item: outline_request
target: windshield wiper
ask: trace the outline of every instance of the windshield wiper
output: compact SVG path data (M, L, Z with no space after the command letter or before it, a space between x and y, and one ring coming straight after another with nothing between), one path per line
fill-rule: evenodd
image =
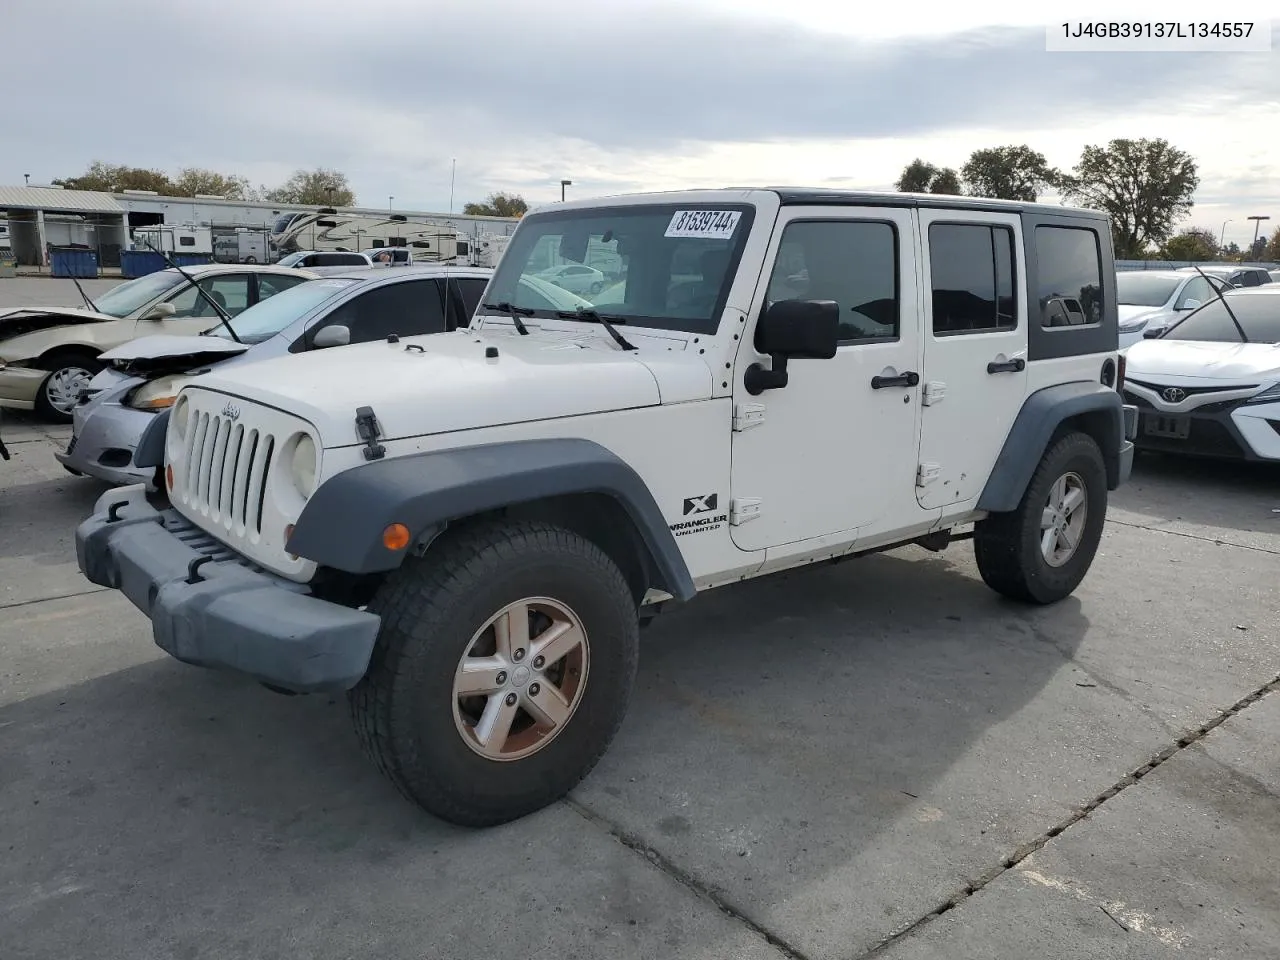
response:
M72 278L82 298L88 307L93 312L100 313L100 312L92 300L88 296L81 285L78 279L73 276Z
M506 313L511 319L519 334L523 336L528 335L529 331L521 319L521 315L532 316L535 310L529 308L519 307L507 301L503 301L495 304L491 303L482 304L484 309L495 310Z
M1205 273L1198 265L1193 265L1200 276L1206 279L1217 295L1218 299L1222 302L1238 332L1241 338L1242 342L1246 343L1250 342L1244 329L1223 294L1222 289L1213 284Z
M625 339L606 316L591 308L578 307L575 311L557 311L556 316L563 319L570 319L598 323L602 326L619 347L626 351L639 349ZM618 323L627 323L625 318L615 316L613 320Z

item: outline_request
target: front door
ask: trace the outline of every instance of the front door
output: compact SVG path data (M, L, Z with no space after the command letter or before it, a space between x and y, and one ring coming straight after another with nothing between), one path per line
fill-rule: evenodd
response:
M920 214L925 300L925 334L920 461L917 495L921 506L935 508L977 501L1025 395L1027 380L1026 278L1017 252L1022 249L1020 220L1016 215L921 209Z
M752 309L757 317L771 301L790 299L831 300L839 304L841 341L835 359L788 361L789 384L753 397L742 384L748 359L736 371L731 493L737 520L731 528L734 543L743 550L758 550L863 528L910 526L925 514L914 498L919 388L919 307L916 251L911 210L898 208L783 207Z

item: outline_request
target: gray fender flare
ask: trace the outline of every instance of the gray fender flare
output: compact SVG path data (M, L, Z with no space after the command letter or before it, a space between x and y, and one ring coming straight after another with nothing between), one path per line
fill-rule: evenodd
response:
M163 465L165 446L165 440L171 409L167 409L154 417L144 430L135 450L133 458L134 465L140 467L158 467Z
M1027 397L1007 437L977 504L978 509L994 513L1011 511L1017 508L1054 433L1066 419L1081 415L1089 415L1092 428L1088 431L1099 443L1106 466L1109 489L1115 490L1121 481L1121 449L1124 439L1123 400L1115 389L1094 381L1078 381L1046 387Z
M356 574L384 572L398 568L410 550L390 551L382 543L382 532L392 522L408 526L414 543L440 525L482 512L567 494L600 494L614 499L631 521L650 564L655 587L679 599L688 600L696 593L690 572L663 515L645 483L629 465L601 445L584 439L542 439L496 443L376 460L336 474L315 490L299 517L287 544L289 552L328 567Z

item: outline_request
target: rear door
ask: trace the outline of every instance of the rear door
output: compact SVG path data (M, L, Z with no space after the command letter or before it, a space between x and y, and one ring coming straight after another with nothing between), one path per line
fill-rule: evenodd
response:
M916 494L921 507L934 508L977 500L1027 391L1026 281L1018 253L1022 248L1020 218L1016 215L927 208L920 210L925 299L922 421Z

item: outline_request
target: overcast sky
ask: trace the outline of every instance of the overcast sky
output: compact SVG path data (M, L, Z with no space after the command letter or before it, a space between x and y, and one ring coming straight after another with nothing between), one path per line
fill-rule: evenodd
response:
M518 192L535 204L558 199L560 179L573 179L572 197L701 185L792 184L887 188L914 156L958 168L975 147L1027 142L1060 167L1075 164L1083 145L1121 137L1165 137L1198 160L1202 182L1190 224L1202 225L1245 244L1253 234L1248 214L1268 214L1280 225L1280 53L1047 53L1042 13L1027 3L955 3L926 15L923 4L851 4L828 0L378 0L231 0L95 2L4 0L5 95L0 100L0 184L75 175L94 159L171 170L193 164L246 175L256 184L275 185L298 167L333 166L347 173L361 205L448 210L452 161L456 158L455 208L498 188ZM1160 4L1160 19L1203 17L1211 5L1174 2ZM1280 0L1269 0L1236 14L1271 15L1280 38ZM1126 7L1111 1L1098 16L1115 20Z

